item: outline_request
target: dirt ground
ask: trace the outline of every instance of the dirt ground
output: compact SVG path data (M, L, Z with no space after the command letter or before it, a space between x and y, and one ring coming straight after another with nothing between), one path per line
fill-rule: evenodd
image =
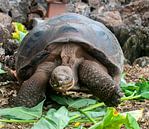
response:
M149 100L139 101L134 100L130 101L127 101L117 107L117 108L120 112L124 112L128 111L144 109L143 112L143 117L138 120L140 121L138 121L141 128L142 129L149 129ZM148 78L149 76L149 66L142 68L136 65L136 66L125 65L125 66L124 70L126 74L125 78L127 81L128 82L137 82L139 78L143 77ZM17 83L11 82L9 83L11 84L6 84L1 82L0 89L0 107L9 107L8 100L10 98L13 96L16 96L16 88L17 90L19 89L19 85ZM33 125L29 124L8 124L8 123L3 127L0 129L28 129Z

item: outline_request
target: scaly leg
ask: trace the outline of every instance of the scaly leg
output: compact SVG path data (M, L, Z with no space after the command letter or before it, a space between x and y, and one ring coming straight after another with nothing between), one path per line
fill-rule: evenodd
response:
M35 72L28 80L24 81L22 85L16 98L14 98L14 104L15 106L19 106L32 107L36 105L45 98L45 93L46 87L48 83L50 76L50 75L52 71L56 66L55 67L54 63L50 62L45 62L41 64L40 64Z
M87 87L91 92L94 95L104 102L107 106L117 106L120 102L120 100L119 100L121 96L117 86L116 86L115 82L112 78L107 72L102 65L92 61L86 60L84 62L80 64L79 69L79 76L81 83Z

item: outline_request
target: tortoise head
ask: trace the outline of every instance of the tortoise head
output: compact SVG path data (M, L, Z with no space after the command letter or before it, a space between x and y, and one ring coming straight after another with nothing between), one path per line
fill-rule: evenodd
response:
M75 82L72 69L68 66L59 66L57 67L53 70L53 71L51 75L50 83L52 87L53 88L57 91L64 92L62 91L66 91L70 89L74 86L74 82Z

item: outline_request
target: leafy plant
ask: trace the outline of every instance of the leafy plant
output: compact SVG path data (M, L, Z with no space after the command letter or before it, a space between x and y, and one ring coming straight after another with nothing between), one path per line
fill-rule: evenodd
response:
M124 126L128 129L140 129L140 128L134 117L132 117L128 112L126 116L123 115L117 112L115 108L109 108L108 107L107 112L104 117L103 120L97 123L88 129L121 129L119 128L123 125L126 125Z
M61 107L57 110L53 108L49 110L46 114L47 115L42 114L43 102L32 108L27 108L21 107L11 108L1 109L0 111L0 115L1 117L0 122L7 122L11 123L15 122L22 123L34 123L32 129L42 129L40 128L49 129L62 129L67 126L71 125L73 123L75 123L75 128L79 129L80 128L86 128L81 126L81 123L87 122L88 123L95 124L89 129L120 129L121 125L125 124L125 126L129 129L138 129L139 127L135 119L129 114L121 114L117 112L114 108L108 108L106 112L106 107L102 107L105 105L102 103L97 103L81 109L79 108L74 108L74 110L69 110L65 107L63 106ZM136 112L132 114L137 114ZM138 111L137 111L137 112L141 113Z
M59 109L58 110L54 109L50 109L47 113L47 115L42 117L32 128L33 129L50 129L48 128L53 129L63 129L67 125L69 121L68 111L64 106Z
M122 77L121 82L121 88L123 91L126 97L124 98L122 98L122 100L137 99L149 99L149 81L145 79L140 79L140 81L136 83L126 83L126 80L125 82L124 77Z
M5 108L0 110L0 116L4 119L0 119L1 122L5 121L8 122L21 122L19 123L25 122L23 123L28 122L30 122L30 119L32 123L32 120L36 120L40 118L42 115L42 110L44 101L43 101L36 106L32 108L19 107L9 108Z
M66 106L68 106L68 108L73 108L77 109L88 106L89 105L94 104L98 101L91 99L84 99L80 98L76 99L73 99L69 97L54 95L52 95L51 98L54 102L55 101L60 104Z
M23 24L17 22L13 22L12 24L14 27L14 32L12 34L12 38L17 40L17 41L21 42L28 32Z

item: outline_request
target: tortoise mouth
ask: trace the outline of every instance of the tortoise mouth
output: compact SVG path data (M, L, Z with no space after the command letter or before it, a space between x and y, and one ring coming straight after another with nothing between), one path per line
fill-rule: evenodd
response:
M53 89L56 91L58 91L58 92L65 92L71 89L74 86L74 80L71 80L70 82L68 82L61 84L57 82L53 82L51 79L50 83ZM53 82L53 83L52 82Z

